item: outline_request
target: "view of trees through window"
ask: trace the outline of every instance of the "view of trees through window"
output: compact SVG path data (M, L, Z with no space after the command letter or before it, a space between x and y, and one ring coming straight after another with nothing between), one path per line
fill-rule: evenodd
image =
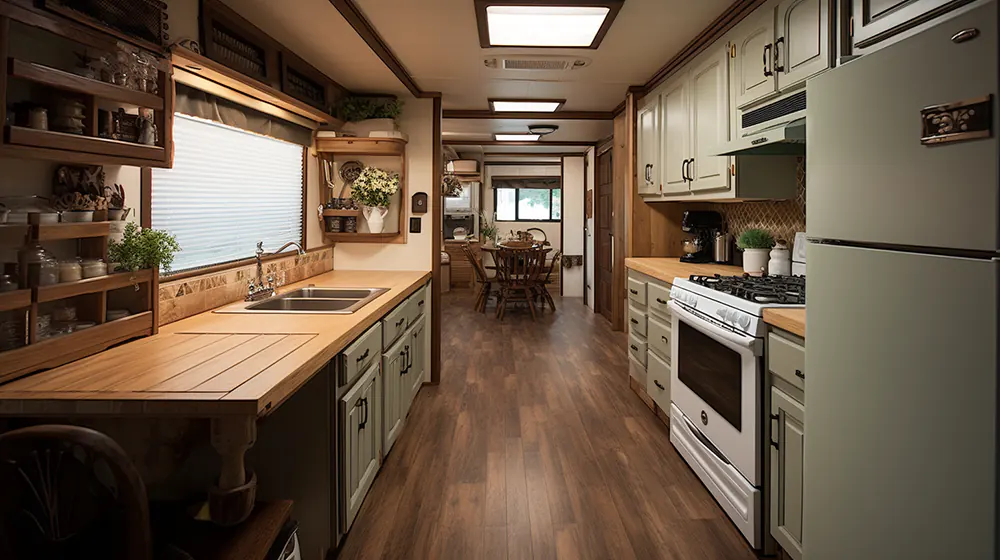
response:
M561 189L514 188L494 188L496 221L557 221L561 219Z

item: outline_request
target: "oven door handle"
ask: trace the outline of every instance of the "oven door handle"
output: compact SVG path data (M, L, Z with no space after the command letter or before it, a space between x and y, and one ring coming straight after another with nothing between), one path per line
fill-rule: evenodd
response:
M755 351L756 339L723 329L705 320L700 318L672 299L668 303L670 310L686 323L697 330L710 337L741 349L747 349Z

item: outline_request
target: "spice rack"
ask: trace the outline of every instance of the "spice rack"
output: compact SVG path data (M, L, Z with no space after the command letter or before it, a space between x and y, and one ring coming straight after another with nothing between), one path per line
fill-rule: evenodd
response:
M399 171L400 183L399 194L398 231L389 233L348 233L344 232L334 233L326 231L325 217L356 217L359 222L363 219L361 210L347 210L325 209L319 214L320 227L324 232L324 236L327 241L337 243L406 243L407 228L406 223L408 201L406 178L406 140L395 138L370 138L328 137L316 136L314 143L318 157L331 161L338 161L367 156L372 157L391 157L399 159ZM320 200L326 200L328 195L325 181L320 181Z
M55 367L102 351L113 345L135 338L155 334L158 322L158 271L146 269L134 273L124 272L0 293L0 312L22 312L26 321L25 346L0 353L0 383L8 382L40 370ZM109 227L108 222L8 225L0 231L0 246L10 248L36 242L77 241L79 256L107 260ZM39 306L72 299L85 319L96 324L92 327L45 339L38 337ZM116 290L127 291L131 315L111 321L107 320L109 294ZM27 271L21 271L21 286L27 285Z

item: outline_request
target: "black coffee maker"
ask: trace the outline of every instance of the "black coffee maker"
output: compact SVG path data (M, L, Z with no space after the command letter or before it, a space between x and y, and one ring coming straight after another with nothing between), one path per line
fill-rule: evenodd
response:
M716 233L722 230L722 216L716 211L685 211L682 220L682 230L690 234L683 242L684 256L680 257L680 262L693 263L709 263L714 261L713 250L713 243Z

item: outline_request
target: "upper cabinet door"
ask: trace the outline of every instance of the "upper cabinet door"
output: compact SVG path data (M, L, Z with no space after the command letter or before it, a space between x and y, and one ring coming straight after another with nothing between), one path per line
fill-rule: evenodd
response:
M658 177L659 169L658 161L659 145L658 100L654 95L649 103L638 110L638 154L639 158L638 165L638 193L643 194L658 194L660 190Z
M736 48L737 80L736 102L738 107L742 108L775 92L777 88L774 72L774 11L766 6L752 14L739 25L733 36Z
M729 73L728 69L729 53L728 44L709 52L711 54L702 62L695 65L690 74L692 150L692 159L687 169L691 184L691 190L725 189L730 187L729 156L714 156L722 145L729 141Z
M688 100L689 74L685 72L668 84L660 95L662 118L661 124L662 134L660 139L662 168L658 177L662 182L663 193L687 193L690 189L687 173L687 168L691 158L690 141L690 106Z
M929 21L934 18L927 17L931 11L950 4L956 7L962 3L951 0L853 0L852 5L853 27L852 44L855 49L863 49L877 44L899 34L925 19ZM940 17L941 13L936 13L933 17Z
M830 67L830 19L829 0L785 0L777 7L777 25L774 49L774 66L778 89L782 91Z

